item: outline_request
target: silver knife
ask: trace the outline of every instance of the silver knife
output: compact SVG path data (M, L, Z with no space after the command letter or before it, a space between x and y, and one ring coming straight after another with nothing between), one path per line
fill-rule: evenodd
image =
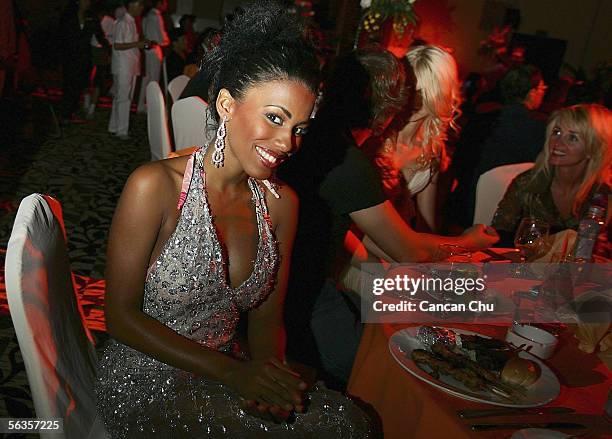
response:
M470 426L473 431L483 431L497 429L512 429L535 428L565 429L584 429L589 428L582 424L567 422L524 422L520 423L506 423L484 424L474 424Z
M538 408L504 408L482 409L475 409L461 410L456 413L461 419L469 419L494 416L501 416L513 414L527 414L531 415L552 414L557 414L572 413L576 410L566 407L542 407Z

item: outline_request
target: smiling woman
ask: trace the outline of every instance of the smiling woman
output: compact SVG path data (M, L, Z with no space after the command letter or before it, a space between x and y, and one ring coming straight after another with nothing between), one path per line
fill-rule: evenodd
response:
M114 338L101 356L96 391L99 410L112 437L275 437L370 438L370 427L363 413L341 394L322 389L307 389L306 381L285 362L285 334L282 315L293 242L297 224L297 199L292 189L281 183L265 184L279 165L298 149L313 107L318 79L318 62L295 17L275 2L265 1L238 10L224 28L219 46L206 55L204 75L218 128L214 143L192 155L151 163L136 170L128 180L115 213L108 241L106 313L108 333ZM248 315L248 341L240 343L237 332L240 315Z
M221 89L217 99L217 110L227 128L226 142L228 153L226 154L227 166L239 165L252 177L262 180L270 178L274 169L298 149L307 126L314 99L312 90L300 82L288 78L264 83L247 91L239 101L234 98L227 89Z
M612 112L603 106L592 104L584 104L561 109L551 115L547 127L547 140L533 168L515 178L509 187L495 214L492 224L502 236L502 243L510 241L522 217L533 217L549 223L553 232L571 228L576 229L579 221L587 211L596 194L600 194L598 198L610 198L612 155ZM608 208L608 225L611 210Z

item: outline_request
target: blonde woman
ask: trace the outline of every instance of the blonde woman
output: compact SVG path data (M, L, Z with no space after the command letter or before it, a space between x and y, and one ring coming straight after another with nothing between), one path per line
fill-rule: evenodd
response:
M425 45L413 48L406 56L408 77L412 76L415 84L414 100L412 104L407 103L408 114L391 124L388 136L381 151L376 154L374 161L382 169L385 188L405 217L417 216L426 230L436 232L439 228L436 201L436 183L439 172L446 169L448 161L444 146L449 128L458 129L455 120L459 114L459 106L461 102L460 87L456 62L451 54L438 46ZM394 125L397 135L393 135ZM415 200L417 209L413 209Z
M495 214L492 225L497 229L505 242L510 242L522 218L531 216L542 220L550 224L552 233L567 229L576 229L580 220L584 215L596 194L607 198L610 205L611 168L612 164L612 112L603 106L595 104L581 104L559 110L552 114L547 125L546 140L543 150L538 157L533 168L517 176L510 185ZM610 209L608 209L608 221L610 217Z

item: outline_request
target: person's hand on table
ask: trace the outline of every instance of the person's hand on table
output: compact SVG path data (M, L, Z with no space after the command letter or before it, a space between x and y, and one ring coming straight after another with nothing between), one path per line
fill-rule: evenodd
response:
M300 376L279 360L274 357L267 360L255 360L238 363L235 367L226 377L224 381L245 398L245 410L258 417L276 422L286 422L291 411L301 412L304 410L303 393L306 389L307 385Z
M464 247L471 249L476 249L487 248L492 246L499 241L499 236L496 230L492 227L481 224L477 224L465 230L461 236L465 239Z

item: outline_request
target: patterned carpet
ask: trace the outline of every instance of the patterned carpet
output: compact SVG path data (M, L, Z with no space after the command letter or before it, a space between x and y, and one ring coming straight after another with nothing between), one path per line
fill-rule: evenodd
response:
M34 192L50 194L62 203L72 269L76 276L77 289L82 299L89 327L95 330L94 335L102 342L107 336L102 331L102 297L103 283L97 281L103 277L105 263L106 239L113 212L124 183L130 173L138 166L148 161L150 157L146 132L146 116L131 114L131 141L120 141L106 132L109 114L109 109L98 109L95 119L85 124L68 126L61 129L53 123L51 108L48 99L34 98L19 106L19 117L3 114L1 124L12 118L19 125L13 142L0 143L0 264L4 265L4 255L18 205L22 198ZM26 375L10 316L6 312L5 300L0 294L0 417L34 417L33 406ZM0 276L0 287L3 291L3 276Z

